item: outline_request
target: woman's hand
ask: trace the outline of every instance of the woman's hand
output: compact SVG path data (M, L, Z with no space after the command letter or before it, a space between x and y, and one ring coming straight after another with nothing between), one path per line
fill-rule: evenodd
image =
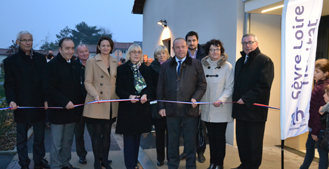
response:
M222 104L222 101L221 100L217 100L217 101L213 103L213 106L218 107Z
M146 101L147 103L147 95L145 94L144 95L143 94L141 98L141 102L143 105Z
M325 112L321 112L321 110L323 107L322 105L319 109L319 114L323 115L324 113Z
M95 101L99 102L100 101L100 97L98 96L96 96L95 99Z
M131 100L131 103L135 103L139 101L140 100L138 100L140 96L132 95L131 96L130 94L129 99L138 99L136 100Z

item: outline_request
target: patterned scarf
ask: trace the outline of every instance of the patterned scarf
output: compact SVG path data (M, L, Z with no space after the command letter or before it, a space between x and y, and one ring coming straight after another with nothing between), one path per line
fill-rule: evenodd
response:
M141 65L141 64L139 61L137 64L133 64L131 61L129 64L130 65L133 72L134 80L134 85L137 92L139 94L141 93L143 89L147 87L146 83L141 73L140 73L139 69Z

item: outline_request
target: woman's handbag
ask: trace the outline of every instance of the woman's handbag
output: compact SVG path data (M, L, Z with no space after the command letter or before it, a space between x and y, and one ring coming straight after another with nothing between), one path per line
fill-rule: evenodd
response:
M327 114L326 117L326 128L325 132L319 140L318 143L320 148L326 151L329 151L329 114Z

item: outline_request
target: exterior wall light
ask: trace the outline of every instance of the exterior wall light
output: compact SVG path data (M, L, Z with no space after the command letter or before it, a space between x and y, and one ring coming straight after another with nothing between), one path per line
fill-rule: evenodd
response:
M164 26L162 27L167 27L167 21L165 20L161 20L157 22L158 24Z

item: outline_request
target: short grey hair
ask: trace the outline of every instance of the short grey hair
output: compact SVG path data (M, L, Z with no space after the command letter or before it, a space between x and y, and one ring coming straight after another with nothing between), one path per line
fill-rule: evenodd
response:
M30 32L26 31L21 31L17 34L16 39L16 40L20 40L21 35L28 34L30 34L32 37L33 39L33 36Z
M76 46L75 51L77 53L77 50L79 47L86 46L88 48L86 44L80 44ZM89 50L89 49L88 49Z
M257 43L257 36L254 34L249 33L244 35L243 36L241 40L241 44L243 42L243 38L247 37L252 36Z

